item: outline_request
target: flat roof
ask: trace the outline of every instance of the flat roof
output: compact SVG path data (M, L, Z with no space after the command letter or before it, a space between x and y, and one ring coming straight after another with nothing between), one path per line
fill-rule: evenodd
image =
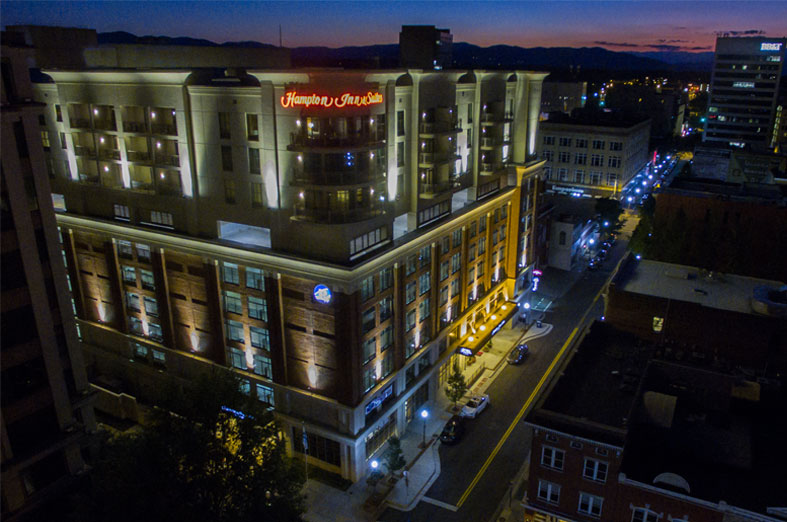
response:
M596 322L577 350L551 391L528 416L527 422L611 444L622 445L631 413L636 401L640 381L653 351L652 347L639 342L635 336L615 329L606 323Z
M764 394L756 403L733 397L737 379L730 375L654 360L649 366L642 388L644 398L649 392L673 399L674 408L666 423L655 423L645 402L640 403L628 435L621 470L630 479L651 485L656 477L664 473L677 474L689 484L690 492L658 483L657 487L716 503L723 500L731 505L762 513L769 507L785 505L783 470L787 463L787 453L782 449L787 436L787 425L777 420L782 416L778 395Z
M751 303L755 287L761 286L780 287L783 283L776 281L729 274L712 274L695 267L642 259L633 265L633 269L621 271L614 282L622 291L695 303L711 308L753 314Z
M651 120L647 117L643 116L627 115L616 112L592 111L581 111L574 115L568 115L564 113L550 113L549 119L539 122L542 125L548 126L555 125L570 125L586 127L605 127L619 129L629 129Z

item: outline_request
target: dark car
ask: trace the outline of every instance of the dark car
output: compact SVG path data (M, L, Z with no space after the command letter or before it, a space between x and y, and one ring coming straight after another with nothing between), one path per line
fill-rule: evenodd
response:
M464 420L461 416L454 415L445 426L439 437L442 442L449 445L458 443L465 431Z
M597 257L602 260L606 258L607 254L607 250L605 249L603 249L598 252Z
M597 271L600 266L600 264L597 259L591 259L588 264L588 267L587 267L589 271Z
M521 364L525 359L529 351L527 344L520 344L512 349L512 350L507 357L507 361L509 364L516 365Z

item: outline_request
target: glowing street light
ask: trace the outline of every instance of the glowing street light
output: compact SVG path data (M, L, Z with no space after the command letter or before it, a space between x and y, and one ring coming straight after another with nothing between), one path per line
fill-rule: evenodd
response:
M426 427L427 420L429 415L428 411L425 407L421 412L420 414L424 422L423 423L423 430L422 447L426 447L425 437Z

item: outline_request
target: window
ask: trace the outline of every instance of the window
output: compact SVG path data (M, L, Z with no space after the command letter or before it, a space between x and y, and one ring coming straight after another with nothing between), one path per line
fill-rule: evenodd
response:
M572 139L569 137L560 137L559 140L559 145L562 147L570 147L571 145Z
M222 278L224 282L237 285L239 284L239 272L237 264L227 263L222 264Z
M555 137L553 136L544 136L543 139L543 144L546 145L554 145L555 141Z
M595 517L600 517L602 509L603 499L604 498L582 492L580 492L579 501L578 512Z
M623 142L610 142L610 145L609 150L612 151L622 151L623 149Z
M577 165L586 165L587 163L587 154L585 153L576 153L575 155L575 159L574 163Z
M260 375L269 379L272 379L272 368L271 359L264 355L256 354L253 356L254 372L255 374Z
M442 262L441 262L439 275L440 273L440 281L442 281L446 279L449 275L449 261L447 260Z
M584 170L580 169L576 169L574 172L574 182L576 183L580 183L580 184L584 183Z
M401 167L405 166L405 142L397 142L397 167Z
M248 298L248 314L250 318L252 318L268 322L267 302L264 299L256 297L250 296Z
M408 311L406 315L406 319L405 330L409 331L413 329L415 325L415 316L416 312L413 308L413 310Z
M562 151L557 155L559 156L558 161L562 163L569 163L570 161L570 153L566 151Z
M376 372L374 367L372 367L363 371L363 389L364 393L365 393L372 389L376 383Z
M652 324L652 328L654 332L660 332L663 330L664 322L664 318L662 317L653 316Z
M541 464L546 467L562 471L564 463L565 452L561 450L548 446L543 446L542 449Z
M373 276L369 276L361 282L361 288L360 295L361 301L366 301L374 296L374 280Z
M236 203L236 195L235 184L234 180L224 180L225 198L225 202L228 204L232 204Z
M230 120L230 114L226 112L218 112L219 127L219 131L220 139L231 139Z
M392 313L392 297L387 297L380 301L380 320L381 322L391 317Z
M135 285L137 281L136 278L136 268L134 267L123 265L122 268L122 277L124 282Z
M157 300L151 297L145 296L144 299L144 303L146 314L150 316L158 316L158 309Z
M381 292L391 287L393 282L393 272L392 268L387 268L380 271L379 276L380 290Z
M383 242L388 239L388 231L387 227L381 227L379 228L355 238L350 243L350 254L353 255L369 248Z
M542 158L547 161L552 161L553 159L553 151L543 151L542 154Z
M449 287L446 285L441 288L440 291L439 305L442 306L446 304L448 300L449 294Z
M232 146L222 145L221 148L221 155L222 169L225 171L232 171L233 169L232 150Z
M621 165L621 157L619 156L609 156L608 161L608 166L612 168L619 168Z
M232 367L237 369L246 370L245 355L242 350L235 348L229 348L229 362Z
M441 254L444 254L450 250L450 238L449 236L445 236L442 240L441 245Z
M617 173L607 173L607 185L610 186L616 186L618 180L618 176Z
M419 276L419 295L423 295L425 293L430 290L431 284L431 274L429 270L423 274Z
M391 374L393 370L393 353L389 352L384 356L381 367L381 378L384 378Z
M397 111L397 124L396 126L397 136L405 136L405 111Z
M270 349L270 344L269 333L267 329L258 327L250 326L250 337L251 343L253 347L258 348Z
M163 332L160 326L156 323L148 322L148 337L154 340L159 342L163 340Z
M604 150L605 146L605 141L603 140L594 140L592 141L593 149L596 150Z
M558 176L557 176L559 181L567 181L567 177L568 169L563 167L560 167L557 172Z
M479 261L477 265L477 275L480 279L484 274L484 261Z
M459 278L457 278L451 281L451 297L454 298L458 296L459 296L459 290L460 282Z
M470 225L469 232L469 236L470 238L474 238L477 234L477 222L473 221Z
M405 298L406 304L413 302L416 296L415 292L416 290L416 284L414 281L407 284L405 290Z
M561 231L559 234L559 245L563 246L564 245L566 244L566 233L565 231Z
M245 342L244 328L242 323L237 321L231 320L226 320L226 326L228 339L231 341L236 341L241 343Z
M407 276L415 272L417 268L417 257L414 255L409 255L406 261L405 274Z
M426 298L419 303L419 322L422 322L429 317L430 313L430 298Z
M471 262L475 260L476 256L476 244L474 243L469 246L468 251L468 262Z
M458 229L452 232L452 242L453 248L455 248L461 245L461 241L462 239L461 234L461 229Z
M259 135L258 118L257 114L247 113L246 116L247 138L248 141L259 141Z
M242 303L240 294L234 292L226 291L224 293L224 301L225 311L228 312L238 314L242 314Z
M601 179L602 173L599 171L590 171L589 174L589 184L592 185L598 185L601 183Z
M149 245L141 244L137 243L136 245L137 257L138 261L149 262L151 261L151 253Z
M250 187L251 189L251 194L252 206L259 207L263 206L263 185L260 183L251 183Z
M376 307L371 307L363 312L362 317L362 333L366 333L370 331L375 328L376 324Z
M376 357L376 348L377 346L376 341L376 336L363 342L363 360L362 364L364 365L368 363Z
M271 406L272 408L274 405L274 393L273 388L259 383L257 383L256 386L257 399L262 402Z
M420 267L422 268L429 265L431 261L431 246L426 246L421 248L419 254Z
M543 480L539 480L538 492L537 494L538 498L547 502L555 504L559 504L560 490L561 489L560 485L556 484Z
M260 150L256 148L249 148L248 150L249 172L252 174L261 174L260 165Z
M56 103L55 107L56 117L56 121L58 122L62 122L62 110L60 105Z
M603 164L604 157L603 155L593 154L591 157L591 166L599 167L604 165Z
M608 466L607 462L602 461L590 458L586 458L584 462L583 477L592 480L602 483L606 481Z
M66 134L64 132L60 132L59 135L60 135L60 139L61 147L63 150L67 150L68 146L67 148Z
M393 326L387 326L382 332L380 338L381 351L384 351L390 347L393 343Z
M173 227L173 217L171 213L159 211L151 211L151 221L153 224L160 225L168 227Z
M246 286L250 288L264 291L265 289L263 271L260 269L248 267L245 269L246 281ZM233 284L238 284L236 274L235 283ZM237 272L237 265L230 265L235 267ZM225 263L225 266L229 265Z
M486 239L485 237L481 237L478 241L478 255L480 256L485 253L485 247Z
M132 259L133 255L133 250L131 242L122 240L117 240L117 245L118 255L123 258L128 259Z
M578 148L587 148L588 141L584 138L577 138L576 141L575 147Z
M137 312L141 311L140 306L140 299L138 294L127 292L126 297L127 308Z
M479 229L478 227L479 232L483 232L486 231L487 220L487 216L482 216L479 221Z
M128 221L130 220L130 214L129 207L125 205L114 204L114 217L119 220Z
M152 272L144 269L140 269L140 277L143 288L150 290L155 290L155 281L154 276Z
M658 522L659 516L657 513L651 510L646 507L642 508L634 508L633 510L631 522ZM679 519L671 519L676 521Z
M468 272L468 283L472 285L475 279L475 267L471 267Z
M151 349L152 357L154 363L163 364L167 363L166 362L166 355L163 351L155 349ZM156 325L150 325L153 326L158 326ZM159 330L160 332L160 327Z

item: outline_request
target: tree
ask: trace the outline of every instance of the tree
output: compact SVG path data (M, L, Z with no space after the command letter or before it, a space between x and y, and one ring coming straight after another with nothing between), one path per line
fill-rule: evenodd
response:
M608 232L614 232L620 229L621 224L619 221L619 217L623 210L619 201L613 198L600 198L596 200L595 209L596 213L599 215L599 221L602 226L602 230ZM609 227L604 227L605 222L609 223Z
M79 520L154 521L188 520L193 521L246 521L267 520L300 521L305 505L301 489L305 480L300 467L293 465L286 455L285 441L271 412L260 402L241 391L241 381L234 373L224 370L216 370L200 377L184 388L172 382L161 394L147 424L136 434L105 437L99 447L99 454L90 478L90 488L78 514Z
M454 363L453 372L447 379L447 386L445 390L447 396L454 404L454 410L456 410L457 403L465 394L468 388L463 375L459 370L458 364Z
M391 436L388 441L388 446L383 456L388 471L392 473L402 468L407 464L401 447L401 440L396 436Z

